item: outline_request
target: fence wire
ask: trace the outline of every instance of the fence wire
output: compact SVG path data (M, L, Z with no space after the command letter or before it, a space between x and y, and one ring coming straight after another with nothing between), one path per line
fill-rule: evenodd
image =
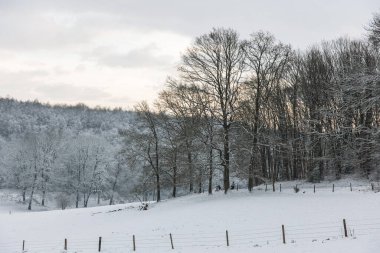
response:
M254 247L268 245L277 245L282 244L284 239L287 243L312 242L330 240L337 240L345 237L344 229L342 220L335 222L329 222L290 226L285 226L285 239L283 238L281 226L268 228L257 228L221 231L199 231L188 233L173 233L172 237L174 249L179 249L203 247L211 248L216 247L232 247L237 245L242 246ZM169 234L150 234L148 235L135 235L135 251L144 250L162 249L169 252L172 248ZM348 237L354 237L372 235L380 235L380 219L354 219L347 222ZM112 252L120 250L128 252L134 250L132 234L119 234L102 237L101 244L101 252ZM98 252L99 248L99 238L74 237L72 238L67 238L67 248L69 252ZM37 252L64 252L64 238L59 241L25 241L25 245L24 252L28 252L32 253ZM17 241L0 242L0 252L5 253L22 252L23 240ZM227 233L228 237L229 246L227 246Z

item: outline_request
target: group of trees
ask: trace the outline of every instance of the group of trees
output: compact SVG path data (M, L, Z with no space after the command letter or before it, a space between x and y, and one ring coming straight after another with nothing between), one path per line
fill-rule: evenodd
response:
M215 186L221 186L227 192L233 180L246 184L249 190L261 182L284 180L307 179L316 183L326 177L338 179L344 174L356 173L373 180L379 180L380 122L380 15L375 15L369 26L367 38L361 40L344 38L315 45L304 51L298 51L274 38L270 33L260 31L252 34L247 40L240 39L237 32L231 29L218 28L197 38L183 55L176 77L168 78L164 90L160 92L158 100L152 105L142 102L136 106L134 112L126 112L121 110L91 109L81 105L75 107L42 105L30 102L22 103L9 99L2 99L0 103L2 115L0 121L2 175L2 184L20 189L24 202L28 194L29 210L36 190L40 193L42 206L49 191L63 192L72 197L76 207L80 207L80 200L86 208L91 196L98 194L98 200L102 197L113 203L117 194L130 194L146 200L151 193L158 202L162 197L162 191L175 197L184 192L203 192L206 188L210 195Z
M0 173L0 186L13 188L20 190L23 202L27 203L29 211L35 202L44 206L48 200L52 200L51 192L55 193L57 203L63 208L69 204L78 207L87 207L91 196L99 202L101 198L108 200L110 204L121 199L118 196L131 190L128 186L133 186L133 182L127 184L127 164L124 156L119 133L119 129L128 128L129 122L133 117L132 113L119 110L111 110L99 108L91 109L83 105L70 106L55 106L43 105L37 102L21 102L10 99L0 99L1 118L0 123L0 138L1 142L0 157L1 166Z
M162 184L172 188L172 197L176 196L177 187L187 185L190 191L202 191L205 183L212 194L214 171L221 171L224 191L229 191L231 176L245 182L249 190L262 181L305 179L315 182L322 180L326 177L338 179L345 173L356 173L371 179L378 180L379 122L380 85L379 16L376 15L368 27L368 37L362 40L343 38L315 45L304 51L297 51L275 39L270 33L264 32L253 33L248 40L239 39L237 32L231 29L214 29L209 33L198 37L183 55L176 78L168 78L167 85L152 108L143 102L136 107L138 125L125 134L129 149L145 171L144 180L151 178L150 185L155 187L158 201ZM194 184L200 187L194 190Z

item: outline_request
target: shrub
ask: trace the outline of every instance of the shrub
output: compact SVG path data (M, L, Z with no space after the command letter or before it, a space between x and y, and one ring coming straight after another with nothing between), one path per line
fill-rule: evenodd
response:
M56 196L56 200L57 206L61 208L62 210L66 209L67 205L68 206L70 202L70 197L65 193L61 193Z
M320 171L318 167L315 167L310 173L308 177L308 181L314 183L319 183L321 180L321 176Z

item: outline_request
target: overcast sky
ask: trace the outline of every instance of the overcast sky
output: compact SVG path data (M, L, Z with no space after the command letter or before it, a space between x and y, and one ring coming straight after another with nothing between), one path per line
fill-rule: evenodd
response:
M153 101L164 84L166 77L174 74L182 52L190 45L195 37L207 32L213 27L230 27L236 29L243 38L247 38L250 33L260 30L267 30L274 34L276 38L297 48L304 49L316 42L333 39L342 36L361 38L365 32L363 28L370 20L374 12L380 11L380 0L206 0L150 0L0 0L0 97L8 96L23 100L32 100L37 99L43 102L76 104L82 102L92 106L98 105L114 107L132 108L135 103L142 100Z

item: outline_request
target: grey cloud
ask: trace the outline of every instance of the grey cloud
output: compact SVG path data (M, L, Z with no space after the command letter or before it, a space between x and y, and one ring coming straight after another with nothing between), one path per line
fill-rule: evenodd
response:
M90 87L84 87L82 86L64 83L48 83L42 79L51 74L50 73L42 70L35 70L33 71L24 71L10 72L0 71L0 88L1 92L0 96L9 96L24 100L30 100L37 99L44 102L67 103L73 103L84 102L90 105L112 105L112 95L108 93L100 88ZM123 100L127 105L128 101L126 98ZM120 101L120 105L123 106L122 101Z
M90 52L84 53L83 55L85 59L95 61L99 64L108 66L113 67L138 68L146 68L153 67L163 69L167 68L171 64L176 60L173 57L168 55L156 55L157 47L153 44L140 48L134 49L126 53L118 53L114 52L109 48L98 48Z
M298 46L305 47L324 38L331 39L342 35L355 33L355 35L361 34L363 25L370 19L372 13L380 8L377 0L338 0L334 1L328 0L296 0L280 1L276 0L260 1L238 0L232 2L228 0L208 0L180 1L176 0L146 1L118 0L113 1L103 0L68 0L64 1L58 0L15 1L11 0L2 0L0 6L0 14L12 14L2 16L0 23L0 42L16 45L23 43L28 46L26 40L31 39L30 46L53 46L54 44L67 45L71 43L78 43L90 40L93 32L101 30L107 30L122 29L126 27L133 27L141 30L145 29L154 30L167 30L192 36L196 36L209 31L212 26L227 26L239 30L244 36L254 31L261 30L269 30L280 39ZM49 24L45 24L38 19L38 14L48 11L73 14L77 18L75 26L70 28L56 27L52 30ZM36 35L32 35L34 30Z
M2 91L7 90L8 87L12 88L16 86L22 85L22 83L28 83L28 81L33 80L36 78L39 78L48 76L51 74L47 71L42 69L37 69L35 70L25 71L25 70L10 72L0 70L0 86L2 89Z
M120 97L116 97L100 88L90 87L81 87L74 85L62 83L60 84L48 84L40 85L35 88L35 92L39 95L37 97L42 99L42 101L54 101L55 103L59 103L76 104L80 102L86 104L90 106L106 106L128 108L127 105L136 102L128 97L124 96Z
M13 11L7 12L3 10L0 13L1 17L0 22L0 48L4 49L29 51L36 50L48 50L62 48L68 48L74 45L87 44L97 33L96 29L91 29L91 27L86 27L75 24L67 26L53 21L42 12L37 11L23 12L15 12Z
M21 99L29 99L34 98L33 93L33 88L36 83L33 79L39 75L44 76L48 74L43 71L24 71L10 72L0 71L0 85L1 95L6 96L16 96Z
M112 95L98 88L90 87L79 87L74 85L68 84L61 84L41 85L35 88L35 91L40 94L44 97L47 97L53 100L64 101L62 100L69 101L74 101L95 100L100 100L108 98Z

